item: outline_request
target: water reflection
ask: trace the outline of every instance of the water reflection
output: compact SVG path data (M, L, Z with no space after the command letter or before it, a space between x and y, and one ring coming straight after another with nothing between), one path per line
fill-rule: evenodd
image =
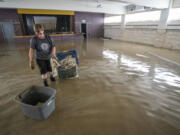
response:
M170 72L170 70L166 68L154 68L154 72L155 76L153 80L154 81L158 83L163 83L167 84L171 86L174 86L180 88L180 76L177 75L172 72Z
M166 65L166 63L162 63L157 60L150 57L146 57L142 51L141 46L139 46L140 52L130 46L125 45L124 51L119 44L119 42L95 40L88 40L90 41L57 42L56 46L58 51L77 49L80 55L79 78L70 80L58 80L54 83L50 83L50 86L57 90L56 101L56 108L50 118L43 122L39 122L26 118L15 103L12 100L17 93L32 85L42 85L41 78L37 67L33 72L29 69L28 56L29 45L18 46L14 49L14 53L9 51L13 49L6 46L1 48L14 55L0 57L1 64L0 67L0 121L0 131L2 135L9 134L16 134L21 135L27 133L37 135L41 134L45 135L54 134L74 134L81 135L86 134L101 135L107 135L111 134L116 135L137 135L141 134L154 135L180 135L180 129L180 74L179 70ZM106 42L107 46L104 46L104 42ZM113 44L116 48L112 48ZM45 127L47 130L43 130Z
M108 50L103 50L103 54L104 58L107 58L113 60L111 61L117 62L118 60L118 56L114 51Z
M149 71L150 66L146 63L141 61L139 61L133 58L123 55L121 55L121 64L127 66L129 70L135 71L148 73Z
M140 54L136 54L136 56L145 58L149 58L150 57Z

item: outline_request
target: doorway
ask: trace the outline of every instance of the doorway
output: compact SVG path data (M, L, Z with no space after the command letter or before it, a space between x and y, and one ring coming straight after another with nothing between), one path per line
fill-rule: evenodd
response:
M81 32L83 35L84 39L87 39L87 24L85 23L81 23Z
M4 42L3 30L2 29L2 24L0 22L0 42Z

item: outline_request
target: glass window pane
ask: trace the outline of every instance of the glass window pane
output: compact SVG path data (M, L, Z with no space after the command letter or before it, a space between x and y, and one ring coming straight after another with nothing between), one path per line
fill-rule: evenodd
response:
M120 23L121 21L121 16L111 16L109 17L105 17L104 22L105 23Z
M136 22L151 21L159 21L160 17L161 11L152 11L150 12L146 12L138 13L130 14L126 15L126 22Z
M168 21L176 20L180 20L180 8L172 8L170 11Z

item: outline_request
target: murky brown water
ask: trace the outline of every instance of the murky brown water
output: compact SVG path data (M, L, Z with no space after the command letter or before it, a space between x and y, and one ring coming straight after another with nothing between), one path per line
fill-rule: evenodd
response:
M14 96L26 88L32 85L42 85L41 80L37 66L35 71L30 71L28 64L28 52L29 46L20 44L15 45L11 44L1 44L0 47L0 129L0 135L87 135L180 135L180 69L147 54L148 50L179 62L180 58L180 52L165 50L144 46L125 43L117 41L90 40L88 41L81 41L57 43L57 50L67 50L76 48L79 52L80 58L79 75L79 79L67 80L58 80L50 85L57 90L56 101L56 109L48 119L44 121L33 120L24 116L19 107L13 100Z

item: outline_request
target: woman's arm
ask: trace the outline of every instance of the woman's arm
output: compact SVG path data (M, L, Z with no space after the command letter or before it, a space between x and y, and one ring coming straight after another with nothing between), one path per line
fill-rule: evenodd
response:
M29 57L30 63L29 61L30 67L33 71L35 69L35 65L33 59L34 53L34 49L32 48L30 48L29 53Z
M29 58L30 62L33 61L34 51L34 49L32 48L30 48L29 53Z
M56 49L55 45L52 49L52 56L55 56L56 58Z

